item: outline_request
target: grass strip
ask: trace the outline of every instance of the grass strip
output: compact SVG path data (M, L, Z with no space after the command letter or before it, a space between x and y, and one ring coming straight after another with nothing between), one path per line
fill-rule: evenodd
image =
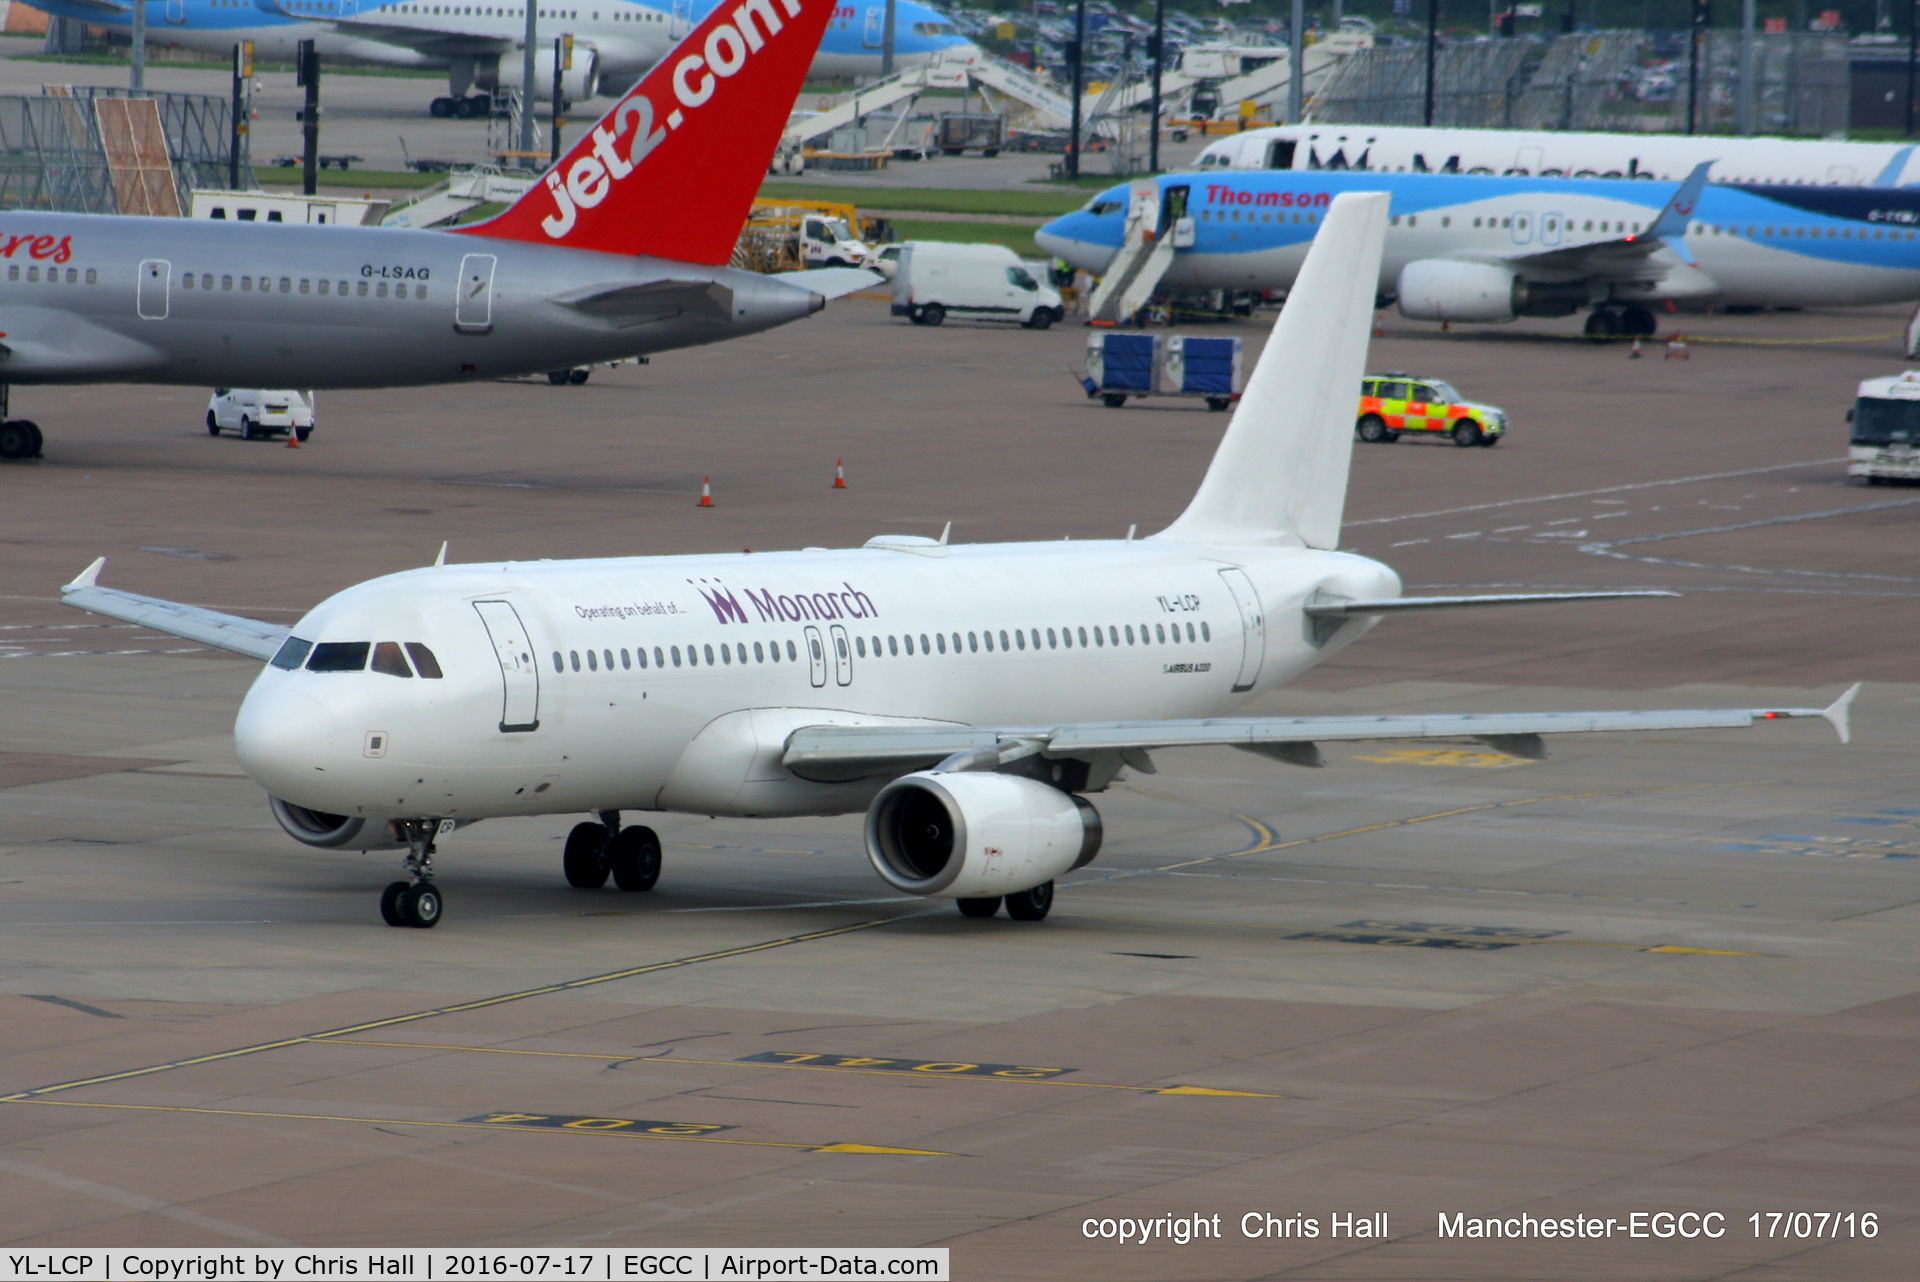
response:
M447 174L406 171L342 170L329 168L320 170L317 177L319 186L368 189L425 189L446 180ZM300 185L303 181L303 169L298 166L273 166L255 165L254 173L261 184Z
M1035 228L1002 224L924 220L894 219L892 223L896 239L900 241L923 240L957 243L992 243L1006 245L1022 258L1044 258L1034 239Z

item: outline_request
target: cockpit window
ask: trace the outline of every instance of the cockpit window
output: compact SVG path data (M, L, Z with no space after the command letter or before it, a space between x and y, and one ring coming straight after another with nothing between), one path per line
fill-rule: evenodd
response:
M420 676L427 679L442 679L443 673L433 652L424 644L416 642L407 642L405 648Z
M366 668L371 646L370 642L331 642L314 645L306 670L320 672L362 671Z
M384 640L374 646L371 666L373 671L381 674L411 679L413 674L398 643Z
M312 647L312 642L290 635L270 661L272 666L287 670L299 669Z
M1087 211L1096 216L1106 216L1123 209L1123 202L1109 199L1108 200L1096 199L1087 206Z

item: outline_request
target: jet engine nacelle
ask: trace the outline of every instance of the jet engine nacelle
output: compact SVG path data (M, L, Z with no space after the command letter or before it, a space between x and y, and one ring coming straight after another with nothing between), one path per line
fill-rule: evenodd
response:
M561 81L565 98L573 102L584 102L596 96L600 90L599 59L595 50L576 44L573 51L572 65L562 73ZM475 71L475 83L483 88L523 88L523 57L517 53L479 58ZM536 59L536 82L533 96L538 100L551 101L553 96L553 54L549 45Z
M1397 283L1398 306L1402 315L1410 319L1446 321L1495 322L1511 321L1526 310L1527 286L1510 267L1447 258L1411 261L1400 272Z
M1103 837L1100 816L1086 800L1029 778L999 773L919 772L896 779L875 797L864 825L869 860L888 884L905 893L955 898L989 898L1027 890L1092 861Z
M305 845L329 849L349 848L363 850L404 848L407 843L395 838L390 827L383 823L368 831L364 817L329 814L296 805L270 795L269 800L272 814L286 833Z

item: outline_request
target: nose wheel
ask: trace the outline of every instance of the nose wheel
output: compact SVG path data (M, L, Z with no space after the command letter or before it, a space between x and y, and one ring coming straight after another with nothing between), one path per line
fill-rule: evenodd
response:
M383 891L380 902L381 916L388 926L426 929L437 925L443 914L444 905L443 896L433 881L432 859L439 822L435 820L407 821L403 826L410 845L403 864L409 879L390 883Z

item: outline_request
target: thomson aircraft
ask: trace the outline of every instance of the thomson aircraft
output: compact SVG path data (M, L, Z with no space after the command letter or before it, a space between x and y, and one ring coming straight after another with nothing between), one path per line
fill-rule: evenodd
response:
M1246 715L1262 696L1354 642L1383 617L1422 610L1670 593L1645 592L1406 598L1388 565L1337 549L1352 449L1354 390L1364 373L1389 197L1347 192L1328 203L1323 227L1193 500L1170 527L1146 539L953 546L944 539L884 534L855 549L432 566L371 580L326 599L290 628L100 587L98 560L63 590L69 604L267 661L237 714L235 750L289 836L320 849L406 848L407 878L388 885L380 905L390 925L433 926L443 911L432 863L438 837L490 816L586 813L564 845L563 872L573 886L650 890L661 871L659 835L622 817L636 811L765 817L865 812L866 851L877 875L898 893L953 899L968 916L1046 917L1056 878L1096 858L1103 826L1091 801L1126 769L1152 774L1156 750L1226 743L1297 766L1322 764L1316 742L1470 736L1537 758L1547 733L1749 726L1755 719L1826 715L1845 738L1851 690L1828 708L1277 718Z
M1197 169L1355 170L1483 174L1516 176L1681 179L1702 161L1715 161L1714 179L1732 183L1899 186L1920 183L1920 165L1914 144L1710 135L1581 132L1306 123L1249 130L1209 144L1196 160Z
M686 51L644 78L519 201L491 221L443 231L9 211L0 217L0 387L28 383L124 382L324 388L418 385L536 373L751 334L804 317L836 295L878 279L853 268L765 277L725 266L831 11L822 0L781 0L777 6L751 5L738 18L717 8L686 40ZM37 456L42 433L30 420L0 422L0 459Z
M316 39L320 54L388 66L448 69L449 96L433 100L432 115L485 116L491 109L490 88L522 86L525 4L371 3L367 0L146 0L149 42L224 54L240 40L252 40L261 59L291 59L300 40ZM573 63L562 75L565 99L582 103L602 92L621 93L720 5L720 0L661 0L655 5L622 0L573 0L568 7L541 8L536 19L543 47L536 63L536 97L552 98L551 38L570 33L575 39ZM858 7L842 2L834 10L809 73L811 79L870 77L880 74L885 4ZM896 0L895 61L902 68L973 47L944 15L913 0ZM34 0L35 6L51 14L123 30L130 27L131 0Z
M1045 251L1096 274L1128 269L1121 256L1164 271L1158 283L1176 289L1286 290L1291 286L1330 202L1344 191L1384 190L1393 200L1377 289L1411 319L1487 322L1589 311L1588 335L1652 335L1655 307L1669 302L1761 306L1858 306L1920 299L1920 192L1887 189L1707 185L1705 161L1683 183L1374 173L1228 172L1173 174L1116 186L1040 229L1035 240Z

